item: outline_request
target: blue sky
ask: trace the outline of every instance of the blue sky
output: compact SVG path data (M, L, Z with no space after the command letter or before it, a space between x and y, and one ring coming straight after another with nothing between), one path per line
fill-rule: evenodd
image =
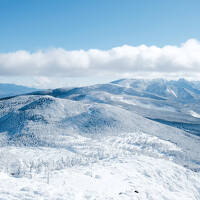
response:
M21 84L41 88L60 87L72 85L83 85L109 81L120 78L182 78L199 79L200 75L200 60L199 56L200 48L200 28L199 24L200 20L200 0L0 0L0 82L7 82Z
M78 49L89 49L91 48L106 49L126 44L131 45L139 45L141 44L161 46L170 44L177 45L185 41L190 38L194 38L199 39L200 35L200 28L199 24L200 16L200 0L0 0L0 52L7 52L21 49L31 51L53 47L61 47L69 50Z

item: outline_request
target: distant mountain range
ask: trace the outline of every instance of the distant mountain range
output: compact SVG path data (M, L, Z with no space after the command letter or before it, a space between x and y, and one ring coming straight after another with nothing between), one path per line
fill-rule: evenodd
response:
M32 88L27 87L13 84L10 84L0 83L0 98L8 97L10 96L14 96L22 94L29 93L35 91L39 90L38 89Z
M200 82L198 81L188 81L184 79L180 79L177 81L171 80L169 81L161 79L147 80L122 79L122 80L113 81L112 83L119 85L136 89L140 91L151 93L165 98L165 99L177 101L184 103L197 102L200 100Z

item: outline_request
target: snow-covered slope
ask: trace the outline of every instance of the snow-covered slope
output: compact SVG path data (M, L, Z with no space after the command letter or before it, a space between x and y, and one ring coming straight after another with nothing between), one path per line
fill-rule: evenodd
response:
M124 80L113 81L112 83L95 85L87 87L73 88L62 88L54 90L35 92L31 95L49 95L54 97L67 99L89 103L100 103L112 105L123 108L143 116L143 117L157 121L164 124L183 129L183 130L196 135L200 135L200 120L198 116L200 115L200 82L190 82L183 79L176 81L168 81L160 79L150 80L122 79Z
M47 142L47 138L41 139L53 134L61 135L68 134L78 134L91 136L95 135L115 134L123 132L148 132L149 134L158 135L167 139L179 133L184 133L183 131L160 124L147 119L135 113L116 106L96 103L90 104L64 99L56 98L49 96L22 96L0 102L1 111L0 112L0 132L6 133L8 143L16 142L20 142L28 144L28 137L32 137L29 142L35 141L35 145L40 142L45 143ZM168 132L175 132L172 134ZM162 134L158 133L162 131Z
M199 183L200 175L184 168L171 162L160 159L151 158L146 156L135 156L134 159L130 159L118 161L112 161L93 163L87 166L70 167L66 169L54 171L32 176L32 178L28 177L17 178L11 177L4 173L0 173L0 199L19 200L32 199L53 200L57 199L64 200L108 200L106 199L115 200L199 200Z
M73 151L73 144L69 143L69 138L79 137L83 137L95 139L109 136L110 135L116 138L122 133L128 133L123 135L129 137L129 133L142 133L157 137L163 140L176 144L178 148L184 149L188 153L183 155L179 151L176 156L176 162L184 163L182 165L190 165L192 169L199 161L198 155L199 151L199 138L185 133L184 131L152 121L132 112L126 110L120 107L96 103L90 104L47 96L23 96L1 101L0 106L1 108L0 117L1 146L14 145L20 146L43 147L47 147L64 148L69 147L70 151ZM189 161L192 158L194 162Z
M199 124L198 109L192 109L199 106L194 102L189 104L172 100L167 97L154 93L143 91L116 83L105 84L79 88L71 88L52 90L21 96L0 101L0 199L82 199L138 199L142 200L157 199L189 199L200 200L200 137L184 131L182 127L176 128L174 124L164 125L176 118L176 123L183 122L187 123L194 128L192 123ZM149 116L159 116L158 121L151 120ZM168 121L160 123L160 119L168 119Z

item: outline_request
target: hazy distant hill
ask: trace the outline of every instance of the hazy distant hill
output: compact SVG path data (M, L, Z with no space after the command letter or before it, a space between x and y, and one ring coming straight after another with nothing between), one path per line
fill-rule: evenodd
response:
M37 90L39 89L31 88L27 87L13 84L8 84L0 83L0 98L4 98L5 97L18 95L26 93L29 93Z

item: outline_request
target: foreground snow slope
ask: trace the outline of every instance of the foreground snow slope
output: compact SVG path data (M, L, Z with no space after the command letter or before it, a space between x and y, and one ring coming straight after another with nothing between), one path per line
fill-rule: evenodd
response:
M40 199L44 200L65 199L79 200L86 199L103 199L154 200L184 200L199 200L200 196L200 174L184 167L174 163L177 158L172 155L177 155L185 150L168 141L162 140L157 137L142 133L126 133L117 135L109 135L99 138L91 138L79 136L69 138L71 149L47 147L19 147L11 146L1 147L1 153L0 157L1 163L0 186L0 199L8 200Z
M54 171L49 174L49 184L47 184L47 174L41 174L33 176L32 179L28 178L14 178L2 173L0 175L0 199L5 199L14 200L18 199L23 200L27 199L50 200L75 200L73 199L80 200L103 200L107 199L114 200L190 200L199 200L200 196L200 175L184 168L169 161L142 156L134 156L134 159L129 159L119 158L113 161L108 160L90 164L87 166L81 166L73 167L62 170Z

